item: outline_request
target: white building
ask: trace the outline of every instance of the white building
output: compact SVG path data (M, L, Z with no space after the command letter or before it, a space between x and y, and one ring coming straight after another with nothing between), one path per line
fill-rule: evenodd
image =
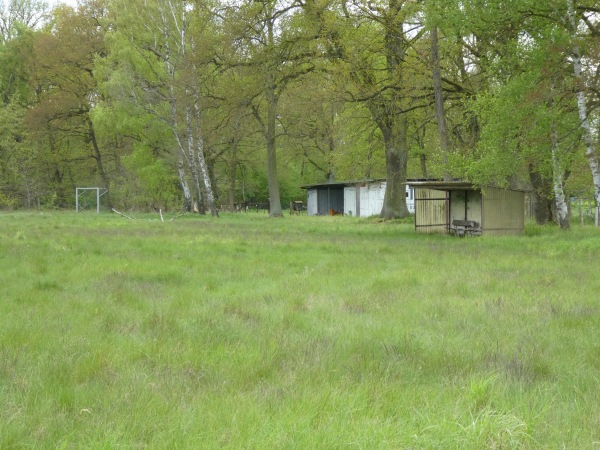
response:
M316 184L301 187L307 190L307 215L333 215L342 214L350 216L367 217L381 214L383 206L386 184L386 180L372 180L360 182L339 182ZM414 214L414 191L407 183L406 190L406 199L409 212Z

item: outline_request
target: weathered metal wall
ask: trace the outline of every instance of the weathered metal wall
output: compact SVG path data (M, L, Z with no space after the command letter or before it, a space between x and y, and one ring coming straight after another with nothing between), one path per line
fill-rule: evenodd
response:
M328 215L332 209L337 213L342 213L346 215L366 217L380 214L382 209L385 196L386 181L376 181L367 182L341 183L324 184L302 187L307 189L307 211L308 215ZM406 201L409 212L414 212L414 190L407 185L406 188Z
M524 193L522 192L486 187L483 192L482 217L482 235L518 235L524 233L524 223L525 219L524 206Z
M447 207L446 192L444 191L416 187L415 190L415 227L417 232L430 233L445 233L447 230Z
M307 215L309 216L313 216L317 214L318 214L318 204L317 200L318 194L316 189L308 189L307 194Z
M332 209L336 213L343 214L344 208L344 192L343 187L327 187L325 188L318 188L318 214L323 215L329 215Z
M373 182L360 187L360 217L367 217L374 216L380 214L383 207L384 195L385 197L386 182Z
M351 216L355 216L359 215L357 210L356 199L356 187L352 186L353 187L344 187L344 215Z
M454 219L463 220L467 220L474 221L481 225L482 219L482 195L480 191L472 190L455 190L450 192L450 225Z

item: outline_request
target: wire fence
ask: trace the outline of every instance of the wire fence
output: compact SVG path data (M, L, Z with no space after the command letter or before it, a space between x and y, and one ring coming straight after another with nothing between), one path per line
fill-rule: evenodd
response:
M597 224L598 222L600 211L600 207L598 207L593 199L585 199L571 199L570 206L571 204L571 216L572 220L577 218L582 225L587 224Z
M569 206L571 221L577 221L583 225L593 225L598 223L598 214L600 214L600 209L593 198L582 198L574 197L570 199ZM526 196L525 203L525 213L526 219L531 219L532 221L535 217L535 209L536 205L535 202L531 196Z

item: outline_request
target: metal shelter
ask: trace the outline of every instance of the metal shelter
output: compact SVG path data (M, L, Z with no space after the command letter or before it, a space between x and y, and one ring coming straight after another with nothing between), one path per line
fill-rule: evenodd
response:
M415 190L415 228L417 232L431 233L435 232L465 234L503 235L508 234L522 234L524 230L525 215L524 204L525 192L516 190L488 186L478 187L471 183L460 181L429 181L409 183Z

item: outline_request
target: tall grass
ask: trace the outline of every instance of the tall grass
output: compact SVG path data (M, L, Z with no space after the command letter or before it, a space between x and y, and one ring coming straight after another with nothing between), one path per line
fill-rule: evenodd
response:
M600 442L599 380L600 346L597 336L600 323L600 236L595 228L576 228L567 234L544 228L523 237L457 239L415 234L411 225L337 217L269 219L260 214L225 215L218 219L187 217L164 223L151 216L133 222L114 215L1 213L0 224L0 448L532 448L547 447L592 448Z

